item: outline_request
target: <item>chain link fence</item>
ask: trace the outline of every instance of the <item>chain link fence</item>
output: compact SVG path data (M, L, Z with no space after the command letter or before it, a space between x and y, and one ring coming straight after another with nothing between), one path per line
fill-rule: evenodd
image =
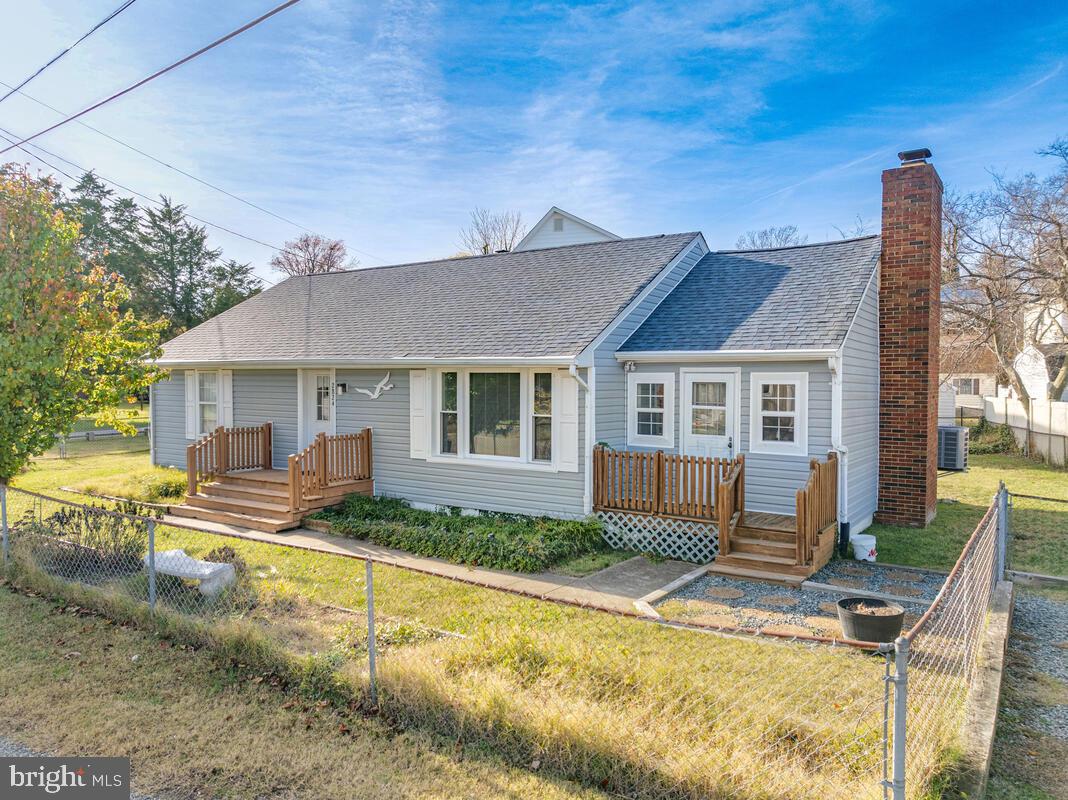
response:
M39 457L43 459L62 459L122 453L147 452L150 450L150 427L139 427L136 435L128 436L112 430L96 430L66 434L56 436L55 445Z
M998 573L999 510L992 507L931 610L894 646L743 635L727 628L665 622L493 589L381 563L188 527L128 508L88 506L8 488L4 496L4 545L9 571L25 580L62 581L151 606L157 615L176 614L219 626L250 625L301 659L306 674L319 674L317 685L344 686L397 725L431 730L463 745L490 749L512 763L557 774L628 798L842 798L921 797L945 765L945 755L954 745L992 586Z

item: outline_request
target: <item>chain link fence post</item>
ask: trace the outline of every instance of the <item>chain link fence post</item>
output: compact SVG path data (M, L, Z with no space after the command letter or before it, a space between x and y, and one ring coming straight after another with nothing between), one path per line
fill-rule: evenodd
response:
M1008 507L1008 493L1003 480L999 484L997 500L998 516L997 560L996 581L1004 580L1008 566L1008 542L1009 530Z
M7 485L4 483L0 483L0 531L2 531L2 549L3 563L5 567L8 565L9 555L9 534L7 510Z
M909 655L909 640L902 635L894 643L894 700L893 765L892 787L894 800L905 800L906 760L907 675L907 670Z
M157 590L156 582L155 551L155 520L149 519L147 523L148 543L147 565L148 579L148 595L150 610L154 612L156 610Z
M378 701L376 665L376 645L374 599L373 576L373 563L369 558L365 563L366 596L368 635L369 689L372 706L377 708Z

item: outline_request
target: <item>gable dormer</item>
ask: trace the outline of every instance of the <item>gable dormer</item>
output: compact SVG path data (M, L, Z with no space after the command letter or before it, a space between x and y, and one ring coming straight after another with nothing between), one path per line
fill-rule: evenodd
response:
M557 247L567 245L617 240L621 237L554 206L544 215L515 247L513 251L519 251Z

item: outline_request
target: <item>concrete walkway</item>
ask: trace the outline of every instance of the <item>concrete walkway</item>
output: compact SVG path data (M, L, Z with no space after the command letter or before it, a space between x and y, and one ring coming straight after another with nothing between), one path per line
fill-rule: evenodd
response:
M548 572L531 574L459 565L441 559L424 557L358 540L305 528L276 533L264 532L226 524L167 515L162 519L167 524L290 547L374 561L490 588L499 589L543 599L550 599L617 612L658 616L643 599L691 575L696 577L706 571L692 563L668 560L656 563L640 555L584 577L571 577Z

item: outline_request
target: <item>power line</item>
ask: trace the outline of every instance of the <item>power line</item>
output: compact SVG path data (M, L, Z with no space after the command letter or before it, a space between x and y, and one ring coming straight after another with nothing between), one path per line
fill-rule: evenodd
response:
M141 149L81 120L76 120L77 124L157 163L205 186L279 220L310 233L317 234L318 232L237 195L221 187L162 160ZM39 105L63 116L67 113L19 89L18 94ZM354 247L349 247L353 251L385 264L385 259ZM0 80L0 86L11 87L5 82Z
M137 0L128 0L100 21L73 43L61 51L16 86L12 88L0 98L0 104L17 91L28 84L107 23L116 17L133 4Z
M90 112L127 94L207 52L254 27L273 16L301 1L299 0L287 0L278 6L194 52L123 89L52 125L0 150L0 155L69 123Z

